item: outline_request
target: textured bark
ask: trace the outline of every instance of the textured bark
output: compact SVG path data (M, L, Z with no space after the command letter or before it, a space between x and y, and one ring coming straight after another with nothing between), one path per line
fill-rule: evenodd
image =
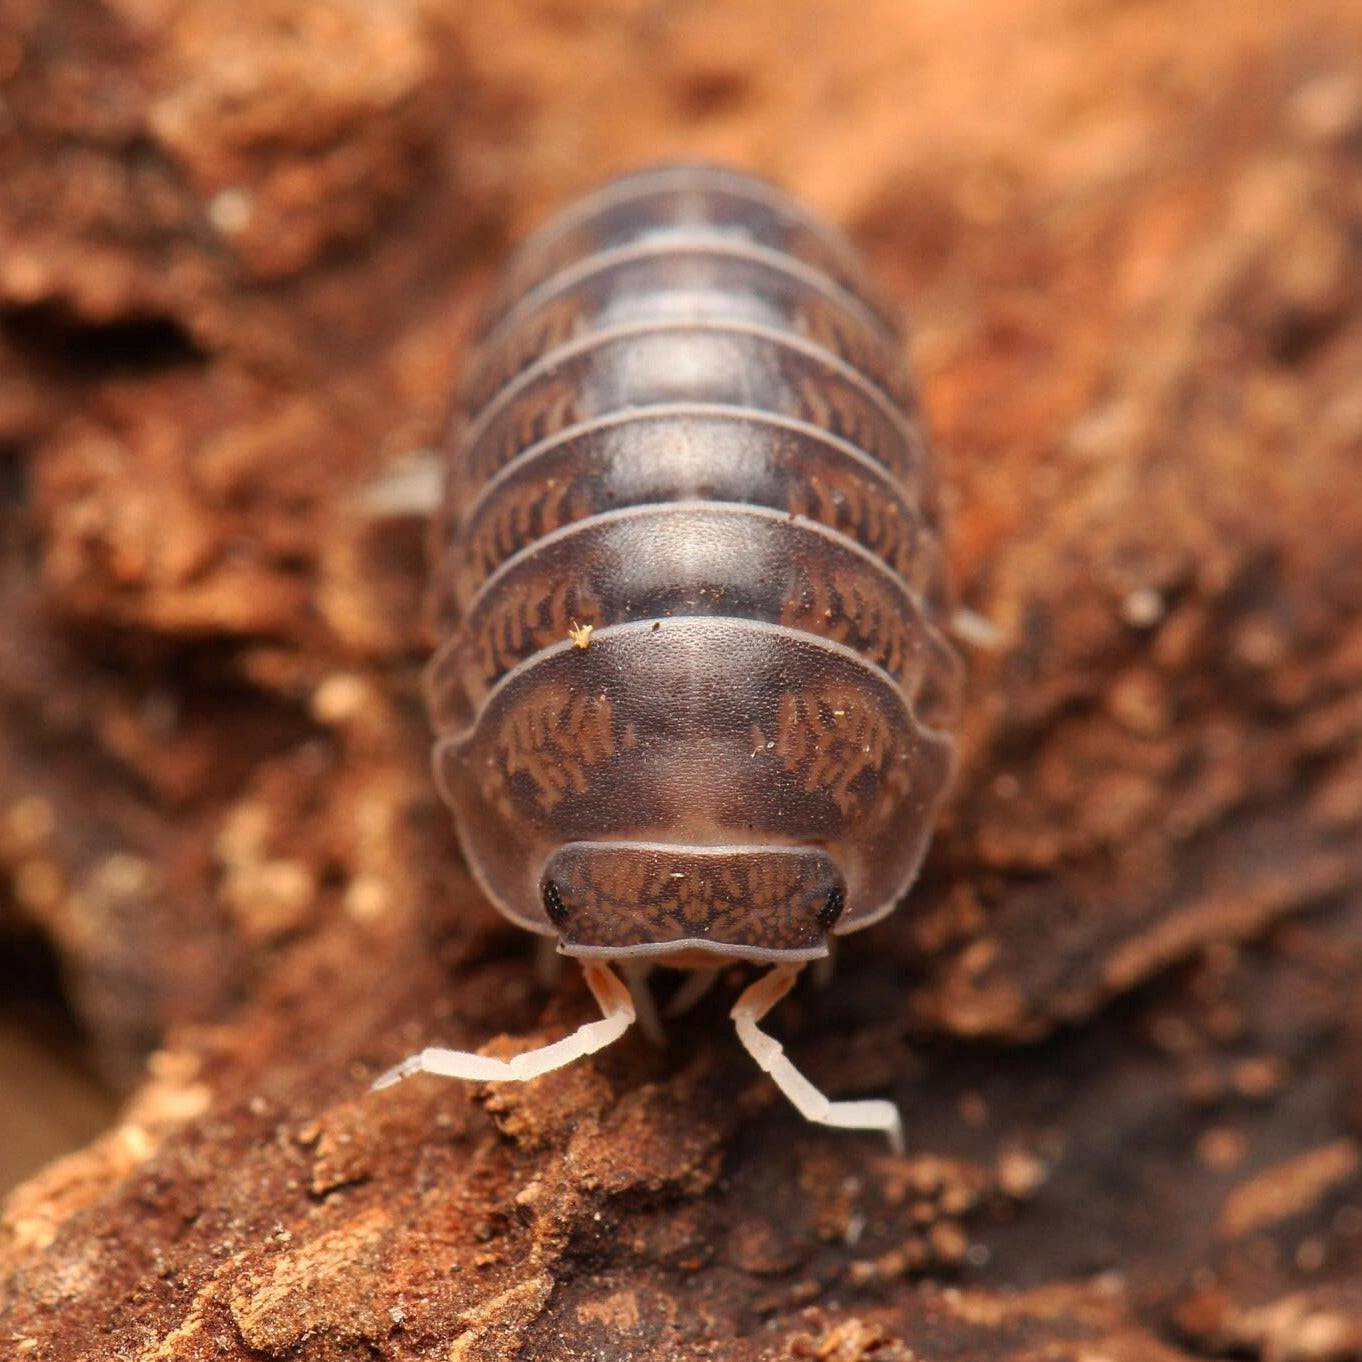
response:
M0 1338L23 1359L680 1357L854 1359L1342 1359L1362 1356L1362 386L1362 16L1335 3L970 6L630 3L188 5L177 0L0 0L0 528L0 856L11 880L0 928L45 931L108 1069L128 1075L160 1043L117 1128L16 1191L0 1225ZM892 1091L908 1117L909 1154L802 1125L736 1047L725 1013L737 975L656 1050L639 1038L522 1088L415 1081L370 1095L373 1074L428 1039L504 1053L560 1034L593 1010L579 981L541 989L526 945L473 891L430 785L414 673L422 653L420 527L367 517L363 489L399 456L436 440L471 317L503 248L568 195L624 167L679 154L730 160L773 176L851 230L907 305L949 498L951 555L966 604L997 625L998 647L972 650L962 771L921 884L895 918L848 943L832 986L783 1003L773 1027L833 1094Z

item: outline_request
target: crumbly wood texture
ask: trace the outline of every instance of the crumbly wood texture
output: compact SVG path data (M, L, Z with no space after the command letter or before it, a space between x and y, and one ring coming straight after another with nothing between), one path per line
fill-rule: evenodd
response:
M13 1193L0 1226L0 1345L22 1359L460 1359L1168 1360L1227 1355L1290 1362L1362 1356L1362 387L1362 16L1353 4L1186 3L905 5L567 3L211 4L0 0L0 492L0 856L11 880L0 928L45 931L108 1069L129 1074L160 1045L117 1128ZM769 1026L832 1097L893 1094L905 1110L908 1152L803 1125L738 1048L726 1017L738 977L675 1024L665 1052L640 1038L521 1088L413 1081L370 1095L373 1075L426 1042L509 1052L562 1035L594 1011L581 982L537 986L526 941L477 898L432 789L414 676L422 652L420 527L366 516L363 491L403 453L435 440L479 297L507 245L574 192L630 165L683 154L730 160L768 174L847 227L912 312L915 361L944 473L951 557L966 604L997 626L998 647L971 651L960 778L910 905L847 946L831 987L793 994Z

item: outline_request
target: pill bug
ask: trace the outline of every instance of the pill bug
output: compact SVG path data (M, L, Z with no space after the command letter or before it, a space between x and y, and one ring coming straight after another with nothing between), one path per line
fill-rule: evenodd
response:
M437 784L452 809L471 872L504 915L580 960L604 1015L564 1040L508 1061L430 1048L383 1075L380 1086L419 1070L475 1079L529 1078L609 1043L635 1019L635 1000L611 965L644 961L697 970L743 959L773 966L732 1009L743 1044L811 1119L900 1136L897 1109L885 1101L828 1102L755 1025L834 935L862 928L891 912L916 875L950 771L960 667L942 632L948 600L933 471L894 320L847 241L771 185L733 170L685 164L632 174L586 196L551 220L511 261L473 345L452 426L444 503L435 523L432 604L440 642L426 674Z

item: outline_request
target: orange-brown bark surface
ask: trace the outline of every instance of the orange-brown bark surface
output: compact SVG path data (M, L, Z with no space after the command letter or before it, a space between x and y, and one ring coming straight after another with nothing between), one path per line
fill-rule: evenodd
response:
M1227 1355L1300 1362L1362 1357L1362 13L1352 4L1147 0L694 4L602 0L190 3L186 0L0 0L0 859L10 881L0 931L46 934L107 1071L130 1077L158 1046L117 1128L15 1191L0 1223L0 1349L38 1360L683 1358L1168 1360ZM997 647L972 649L961 771L921 884L894 919L848 942L831 988L797 993L772 1020L799 1063L836 1095L891 1091L906 1113L909 1152L803 1125L738 1049L725 1015L733 980L654 1048L641 1038L521 1088L417 1081L371 1095L373 1075L427 1040L500 1051L557 1036L593 1011L579 980L543 990L524 941L472 889L430 782L415 677L423 652L421 526L369 515L364 492L407 453L436 442L476 305L506 248L567 197L621 169L681 155L724 160L771 176L847 228L906 307L948 497L951 560L964 603L997 626Z

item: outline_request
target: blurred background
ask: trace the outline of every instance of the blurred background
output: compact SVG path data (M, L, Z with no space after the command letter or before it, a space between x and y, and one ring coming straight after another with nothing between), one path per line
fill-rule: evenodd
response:
M266 0L244 7L176 0L0 0L0 1100L0 1186L102 1130L166 1034L201 1037L280 985L283 960L340 932L354 960L408 930L418 887L403 827L435 825L410 677L421 655L419 527L374 529L354 507L365 484L412 450L438 443L453 376L483 289L508 247L566 198L619 170L680 155L726 161L772 177L848 230L902 304L947 486L952 552L964 600L1002 630L1003 654L978 662L961 786L936 861L973 877L916 943L948 962L917 1004L925 1024L965 1034L1025 1035L1077 1016L1204 938L1255 928L1359 881L1335 840L1359 825L1358 720L1339 707L1362 671L1341 623L1358 602L1356 471L1362 433L1362 8L1352 3L1190 0L866 0L490 0ZM1281 796L1299 821L1257 808L1272 835L1250 839L1288 890L1259 903L1250 875L1227 891L1240 917L1189 891L1167 837L1224 836L1198 870L1208 887L1240 853L1251 801ZM968 956L984 897L1002 905L1012 884L1033 889L987 968ZM1116 953L1175 902L1210 912L1139 957ZM1124 925L1080 930L1082 894L1117 886L1133 906ZM1159 628L1160 644L1142 653L1128 634ZM1023 947L1047 940L1043 970Z

